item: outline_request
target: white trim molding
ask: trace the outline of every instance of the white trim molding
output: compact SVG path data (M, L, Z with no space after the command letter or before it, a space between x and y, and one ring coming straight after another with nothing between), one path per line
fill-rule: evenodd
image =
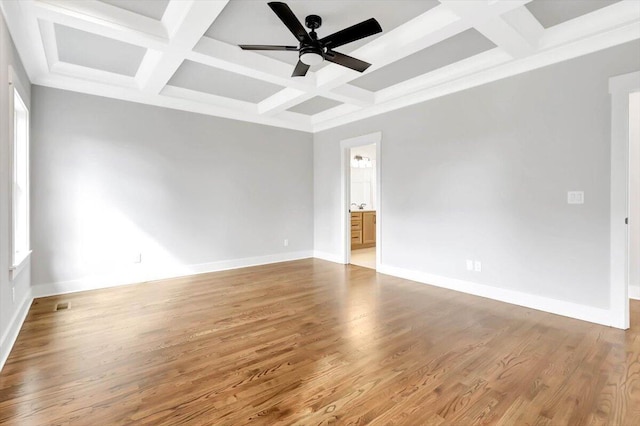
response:
M29 289L22 301L18 310L16 310L8 325L7 329L0 339L0 371L2 370L16 341L23 324L28 314L31 305L33 301L31 290Z
M630 325L629 312L628 260L629 240L629 232L626 220L629 216L629 94L640 90L640 71L619 76L613 77L609 80L609 92L611 96L611 156L610 205L610 308L613 326L622 329L628 329Z
M159 272L151 271L143 271L137 272L130 270L117 274L106 276L93 276L67 281L32 285L33 297L37 298L70 293L135 284L151 281L196 275L201 274L268 264L304 259L313 257L313 253L310 249L305 251L289 252L255 257L235 259L189 265L182 265Z
M468 281L435 275L424 272L405 269L387 265L379 265L377 272L417 282L499 301L572 318L608 326L613 326L609 310L574 303L507 289L480 284Z

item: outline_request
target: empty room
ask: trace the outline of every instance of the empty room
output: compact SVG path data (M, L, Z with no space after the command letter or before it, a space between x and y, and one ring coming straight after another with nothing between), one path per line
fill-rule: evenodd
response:
M640 0L92 0L0 0L0 425L480 425L640 425Z

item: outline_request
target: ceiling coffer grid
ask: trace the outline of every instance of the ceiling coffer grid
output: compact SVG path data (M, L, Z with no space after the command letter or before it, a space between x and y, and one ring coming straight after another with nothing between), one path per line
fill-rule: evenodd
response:
M251 33L261 42L278 45L284 31L264 0L161 0L145 2L143 10L135 0L0 0L9 29L31 80L36 84L206 114L311 132L326 129L602 49L640 38L640 0L598 0L598 8L586 10L577 0L572 13L570 0L563 0L562 16L553 16L554 9L539 0L417 0L377 2L373 17L381 23L384 33L357 43L345 52L373 65L363 74L332 64L314 68L303 78L292 78L290 73L298 57L277 58L241 49L236 45L250 40L235 38L223 28L238 28L236 34L244 34L241 10L266 21L265 28ZM331 7L337 2L291 1L291 8L301 22L306 18L298 13L314 13L323 17L323 25L340 29L364 20L357 1L338 2L346 8L341 15L332 14ZM472 33L481 50L469 45L468 56L419 61L420 55L441 51L452 40L463 38ZM86 46L92 38L99 41L94 49L107 54L109 44L125 43L132 53L123 62L123 56L115 56L110 63ZM395 72L393 67L406 62L417 68L410 73ZM415 15L385 14L385 6L391 11L403 7ZM535 17L531 10L544 17L546 28ZM387 29L385 15L395 16ZM91 34L78 41L81 32ZM246 87L254 87L253 93L247 93Z

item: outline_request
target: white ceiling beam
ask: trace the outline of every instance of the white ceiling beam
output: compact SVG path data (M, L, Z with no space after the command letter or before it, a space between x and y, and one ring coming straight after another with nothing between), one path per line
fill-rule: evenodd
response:
M59 62L59 58L54 25L52 22L48 21L38 20L39 28L42 41L49 69L50 70Z
M469 0L443 0L442 4L457 14L460 18L472 21L474 28L498 46L515 58L523 57L532 53L535 51L538 39L541 33L536 34L519 28L517 20L506 21L502 15L509 12L498 13L488 10L501 3L505 4L507 0L498 0L498 2L493 3ZM517 9L526 9L523 5L531 0L509 0L508 4L517 6Z
M528 40L520 31L509 24L501 17L496 17L483 22L474 27L483 35L514 58L520 58L532 54L536 49L537 40Z
M375 102L375 93L350 84L345 84L329 90L319 90L318 93L321 96L338 101L361 107L370 106Z
M136 76L138 83L143 91L158 94L168 82L183 62L188 52L192 50L207 30L223 10L229 0L204 1L181 1L173 0L163 17L163 22L168 22L171 28L167 28L170 35L169 46L160 54L156 51L149 50L145 55Z
M537 47L537 43L541 37L545 30L541 24L525 6L514 9L501 15L504 20L513 27L518 29L519 32L524 38Z
M303 91L292 88L286 88L258 103L258 111L261 115L270 116L278 114L298 104L314 97L316 93Z
M33 0L34 12L38 18L117 40L127 43L159 50L165 49L168 44L167 32L163 24L159 21L95 0Z
M18 50L29 79L33 82L34 80L47 74L49 69L38 21L33 12L33 0L24 0L22 1L3 1L0 6L13 40Z
M57 74L75 78L82 80L95 82L134 89L138 89L138 85L133 77L128 76L103 70L96 69L75 64L59 61L51 65L52 66L50 70L52 74Z
M194 0L170 0L161 19L161 23L164 25L168 38L172 39L180 28L181 28L188 14L192 7Z

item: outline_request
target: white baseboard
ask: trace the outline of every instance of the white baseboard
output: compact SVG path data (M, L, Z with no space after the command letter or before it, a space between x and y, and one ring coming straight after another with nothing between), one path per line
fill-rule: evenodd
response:
M24 322L29 311L33 298L30 291L28 291L18 309L14 314L10 321L8 328L0 339L0 372L5 364L21 329Z
M33 298L65 294L83 291L127 285L150 281L187 276L220 271L268 264L309 258L313 257L312 251L297 251L256 257L236 259L189 265L185 265L159 270L130 269L118 274L95 277L85 277L81 279L32 285Z
M568 317L608 326L613 326L612 316L609 310L549 298L516 291L499 288L462 280L456 279L385 265L379 265L377 272L427 284L504 302Z
M638 286L630 285L629 288L629 298L637 300L640 300L640 285Z
M313 252L313 257L315 258L341 264L345 264L344 259L339 255L335 255L335 254L316 250L316 251Z

